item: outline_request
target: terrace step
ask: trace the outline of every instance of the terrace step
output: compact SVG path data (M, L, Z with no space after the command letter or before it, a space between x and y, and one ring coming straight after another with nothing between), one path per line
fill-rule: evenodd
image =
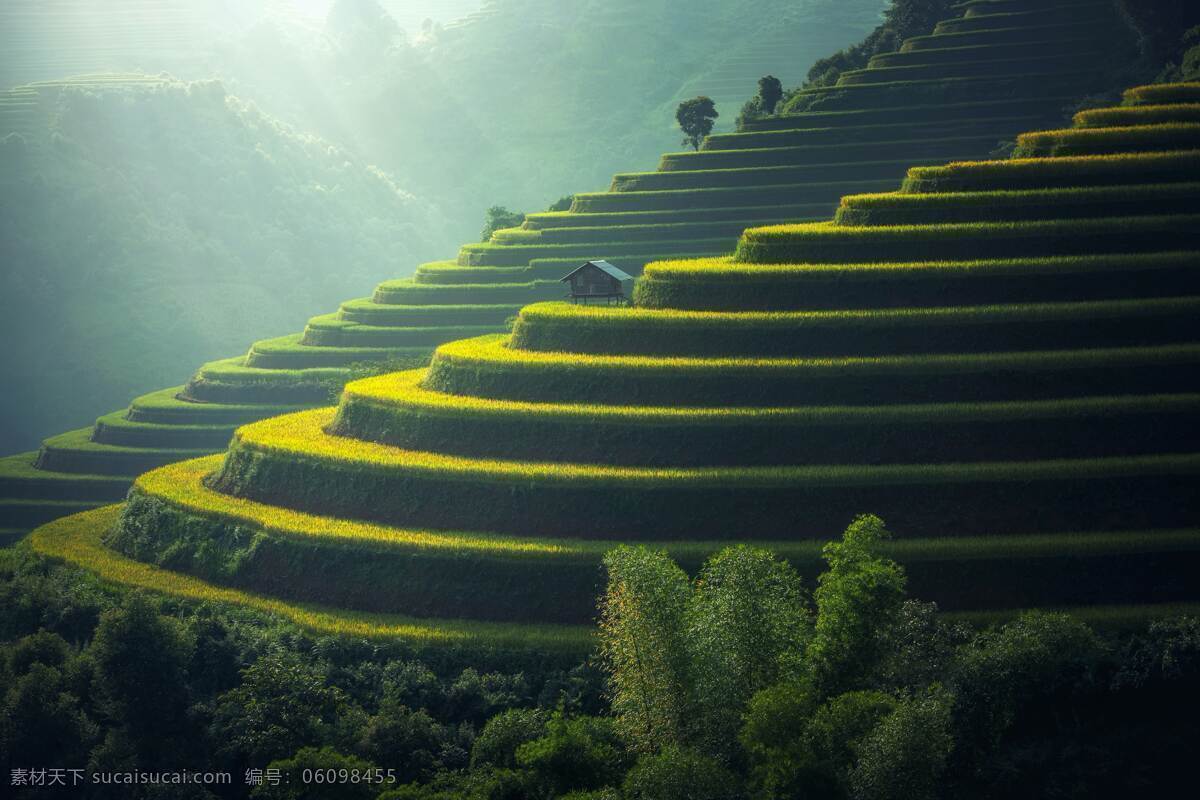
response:
M130 484L128 477L69 473L39 469L34 466L38 453L34 451L0 458L0 497L25 500L96 500L117 501L124 497Z
M515 325L510 346L518 350L567 353L694 357L835 357L946 353L975 353L1184 343L1199 339L1194 323L1200 315L1200 296L1047 303L1000 303L985 305L825 311L713 313L547 303L524 307Z
M307 406L299 405L227 404L207 403L184 399L180 397L186 387L178 386L147 394L135 399L125 413L125 418L132 422L166 425L224 425L235 426L280 414L303 410Z
M1042 188L1063 188L1200 181L1200 150L1177 152L1061 157L954 163L938 167L915 167L910 169L901 187L906 192L994 191Z
M85 428L48 438L43 443L34 465L37 469L55 472L130 477L155 467L185 458L208 454L213 448L158 448L118 446L91 441L92 428Z
M694 407L560 404L483 399L446 394L422 388L423 369L355 381L348 385L329 432L335 435L412 450L480 459L671 467L842 464L937 463L968 461L985 452L994 461L1197 452L1200 432L1190 421L1200 409L1200 395L1180 394L1075 398L1058 400L868 406Z
M603 213L569 212L547 212L527 215L522 227L527 230L546 230L563 228L621 226L651 224L743 222L747 220L771 218L804 218L821 215L827 212L828 203L809 204L766 205L745 207L700 209L674 209L662 211Z
M493 336L448 343L436 349L425 387L450 394L532 402L697 406L879 405L885 397L887 403L954 402L1063 398L1113 394L1194 391L1200 378L1200 344L973 353L811 358L666 357L593 355L525 351L507 347L503 337Z
M345 321L364 325L395 326L414 325L420 327L428 327L435 324L458 325L501 325L509 318L516 315L520 308L520 304L468 305L387 305L376 303L370 297L343 302L339 308L338 317Z
M99 507L103 503L99 501L95 502L71 500L23 500L0 498L0 526L12 530L29 530L55 519Z
M830 222L797 224L747 230L738 245L736 260L759 264L782 263L844 263L855 260L902 263L927 258L950 261L967 259L984 251L994 258L1019 258L1118 253L1160 252L1200 248L1200 214L1176 214L1159 216L936 224L932 225L846 226Z
M439 285L421 285L408 278L382 282L376 288L371 301L382 306L442 306L454 304L477 305L521 304L543 299L560 299L564 294L564 289L558 281L532 281L525 283L494 283Z
M1031 109L1030 98L1000 97L983 100L976 99L958 102L913 104L902 106L875 105L845 110L816 110L799 113L786 113L744 122L743 132L798 131L846 127L853 137L855 129L879 125L896 124L898 119L915 119L930 123L964 123L976 118L1015 118L1029 115L1035 111L1040 115L1061 108L1073 99L1070 93L1052 97L1039 98L1036 109Z
M209 583L186 574L139 562L105 547L103 539L120 517L121 507L109 506L65 519L40 528L30 536L31 545L39 552L96 573L101 579L143 590L191 600L239 605L283 619L322 635L347 635L367 639L405 639L413 646L451 650L460 658L465 647L475 654L516 649L533 650L545 659L560 660L564 670L594 648L592 625L506 624L455 619L355 612L317 603L292 604L270 596Z
M643 307L723 311L769 311L919 307L987 304L1002 299L1009 303L1098 300L1200 294L1200 264L1191 251L1161 253L951 261L801 265L738 264L729 259L659 262L650 267L636 288L637 303Z
M1194 490L1200 454L1020 462L917 465L703 468L669 469L467 459L342 439L325 433L334 409L321 409L243 426L210 486L218 492L301 511L393 525L566 538L693 539L747 530L764 539L824 538L844 523L844 508L875 508L896 530L932 536L972 536L999 529L1023 534L1075 531L1184 527L1196 518L1200 497Z
M342 320L335 313L311 319L298 343L303 347L319 347L358 350L365 348L407 348L414 347L429 348L450 340L480 335L497 331L497 325L431 326L427 327L415 326L398 327L365 325ZM285 351L281 349L276 351L276 355Z
M1167 105L1147 105L1093 109L1077 112L1072 119L1075 128L1124 127L1172 123L1200 123L1200 105L1169 104Z
M924 65L968 63L991 60L1014 60L1029 56L1031 52L1052 52L1060 54L1087 54L1096 52L1096 41L1089 37L1068 38L1064 37L1036 42L1022 42L1011 44L991 44L891 52L874 55L868 62L867 69Z
M343 384L353 376L347 368L268 369L246 366L244 357L209 362L202 366L184 388L182 395L184 399L204 403L295 405L309 406L329 403Z
M651 250L664 256L679 253L693 253L716 254L729 252L736 238L736 235L712 239L688 239L657 241L591 242L575 242L559 244L522 244L514 245L492 244L470 244L461 246L458 257L458 263L463 266L519 266L527 264L533 259L546 258L569 259L581 261L609 256L626 256L639 254Z
M840 74L837 86L849 86L938 79L961 78L992 78L1011 74L1044 73L1060 68L1074 67L1082 60L1098 57L1105 51L1094 46L1091 51L1075 52L1034 57L1029 55L1014 59L1001 59L994 56L980 60L946 62L927 64L908 64L848 71ZM933 51L914 51L918 53L937 52Z
M421 362L440 337L441 329L426 329L415 332L411 328L397 333L398 337L411 339L407 344L394 346L330 346L303 344L304 334L296 334L255 342L244 361L244 367L269 370L301 370L344 367L363 362Z
M610 191L616 193L672 190L729 188L794 184L799 182L824 183L836 181L844 188L846 182L897 180L915 164L928 164L970 159L974 154L968 152L951 155L946 153L936 157L915 158L792 166L778 166L636 173L622 173L614 176Z
M1166 215L1183 212L1200 212L1200 183L1179 183L1106 187L928 194L893 193L845 196L833 219L838 226L928 225L944 223L1022 221L1146 215Z
M867 163L898 159L919 161L942 157L947 153L985 152L995 147L997 139L995 132L963 137L936 137L885 142L845 143L735 150L729 149L706 149L694 152L668 153L661 157L659 170L663 172L738 169L771 166L804 166L845 163L856 159Z
M810 204L827 203L831 211L841 194L849 191L858 192L880 191L893 189L898 185L894 176L882 180L819 182L739 187L623 192L580 193L575 195L573 207L578 212L633 212L669 210L687 206L708 208L718 206L731 208L790 202Z
M1200 148L1200 123L1173 123L1147 126L1070 129L1024 133L1017 137L1017 157L1043 157L1193 150Z
M1058 119L1059 115L1042 113L1015 117L983 118L960 121L917 121L884 123L851 127L835 126L819 128L771 130L714 135L707 138L700 152L763 148L854 143L889 142L927 138L990 136L996 141L1011 136L1012 130L1028 130Z
M125 412L114 412L97 419L91 435L92 442L123 447L164 449L194 449L219 450L227 444L236 424L197 425L193 424L162 424L128 420Z
M496 534L414 530L319 516L245 500L235 501L204 486L203 476L216 465L214 460L173 466L141 477L125 521L136 524L140 502L187 528L202 520L218 540L235 526L255 531L256 549L238 562L235 584L287 599L330 602L360 610L564 623L590 621L603 578L601 559L618 541L598 539L572 540L504 537ZM1196 565L1200 534L1191 530L1153 530L1049 536L992 535L966 540L926 539L915 535L883 544L880 552L904 565L913 593L936 600L942 608L995 609L1031 602L1031 596L1048 605L1093 602L1102 597L1132 602L1148 599L1147 588L1154 587L1156 601L1195 600L1194 583L1187 578ZM819 541L770 541L771 549L807 575L818 572L822 565ZM691 573L707 556L732 542L727 541L654 542ZM282 558L295 569L292 580L281 580L272 562ZM1073 581L1052 580L1048 577L1070 565ZM397 578L380 584L376 577L381 568ZM332 585L323 577L333 569L343 578ZM353 557L371 551L372 559Z

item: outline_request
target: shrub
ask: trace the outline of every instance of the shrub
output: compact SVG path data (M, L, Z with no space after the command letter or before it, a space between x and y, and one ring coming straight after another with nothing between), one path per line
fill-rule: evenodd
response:
M524 213L510 210L502 206L497 205L489 208L486 213L484 226L480 235L480 242L488 242L495 231L500 229L518 227L523 223L525 217Z
M516 761L522 767L531 771L539 784L544 787L549 796L556 796L575 790L593 790L615 784L627 767L627 759L611 719L581 716L569 718L557 711L547 723L545 736L520 745L516 751Z
M627 800L740 800L744 795L737 776L714 759L698 752L673 745L669 745L653 755L643 755L625 777L623 791Z
M506 710L488 720L476 738L472 747L470 764L472 769L486 765L504 768L516 767L516 753L519 747L544 735L547 723L547 715L541 709L523 709L515 708Z

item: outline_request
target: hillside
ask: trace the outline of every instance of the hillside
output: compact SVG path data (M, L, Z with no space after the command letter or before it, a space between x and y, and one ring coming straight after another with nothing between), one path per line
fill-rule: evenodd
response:
M205 68L277 116L346 146L384 168L419 195L435 199L451 218L463 220L462 237L472 235L484 208L497 203L528 210L539 209L576 187L600 186L619 165L648 162L680 136L674 125L674 107L683 91L722 95L722 120L730 125L765 69L797 78L826 50L853 42L873 27L885 0L774 0L700 1L683 5L665 0L561 3L550 0L496 0L452 24L405 31L371 0L338 0L324 24L301 27L273 15L215 50Z
M125 581L167 589L168 574L179 573L185 590L286 609L317 601L325 614L396 626L396 614L419 618L411 635L470 636L509 642L527 625L533 647L581 647L601 577L600 556L619 541L650 541L689 566L728 541L767 541L806 575L816 571L820 545L864 509L882 515L899 537L889 551L905 566L913 594L978 619L1029 606L1081 607L1084 617L1121 619L1197 601L1196 412L1195 261L1200 250L1200 83L1131 88L1124 106L1080 112L1071 127L1023 134L1014 159L911 168L899 191L843 197L834 220L748 229L732 257L653 263L638 287L636 308L606 308L550 303L525 307L511 336L483 336L440 346L429 367L348 384L338 407L290 414L239 428L227 454L168 466L139 478L127 504L71 518L35 532L33 546Z
M369 361L393 369L425 365L434 346L457 339L502 331L525 303L562 297L558 278L584 258L603 257L634 273L652 259L729 253L747 225L827 218L843 193L894 189L909 165L986 157L1001 139L1012 139L1021 129L1058 122L1064 106L1106 80L1102 73L1081 74L1073 60L1044 65L1036 51L1025 60L995 59L1003 66L984 70L952 59L953 47L920 50L936 74L914 81L897 81L881 66L878 81L806 92L802 96L823 97L838 92L842 110L781 115L756 122L743 132L710 136L700 152L664 154L658 171L617 174L609 192L577 193L570 211L529 215L521 229L497 231L491 243L463 245L456 259L422 264L414 277L383 281L371 297L344 301L336 312L312 318L302 333L254 342L246 355L205 363L186 384L137 397L128 408L104 416L93 426L46 439L39 452L11 455L0 469L0 505L7 509L8 527L18 530L108 499L118 499L133 476L149 468L223 447L237 425L297 407L326 404L332 388L361 373L354 365ZM1095 20L1084 53L1120 53L1130 37L1104 0L1086 0ZM977 4L969 12L1013 36L1008 14L979 14L989 6ZM1039 12L1020 17L1025 36L1034 41L1045 35Z
M80 425L106 405L120 405L137 387L183 380L190 363L240 348L245 340L284 328L307 309L314 311L369 284L380 271L399 271L447 242L437 210L399 189L388 176L355 162L325 141L293 131L227 93L215 82L186 83L139 76L106 75L34 84L1 94L0 231L5 264L0 291L0 334L22 346L5 350L0 366L7 386L0 410L8 421L1 440L5 449L30 448L47 432Z

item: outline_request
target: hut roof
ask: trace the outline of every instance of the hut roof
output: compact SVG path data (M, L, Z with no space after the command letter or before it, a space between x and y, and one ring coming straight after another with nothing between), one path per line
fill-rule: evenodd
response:
M604 260L594 260L586 262L570 272L559 281L564 282L569 280L573 276L590 265L599 269L620 282L633 281L633 276Z

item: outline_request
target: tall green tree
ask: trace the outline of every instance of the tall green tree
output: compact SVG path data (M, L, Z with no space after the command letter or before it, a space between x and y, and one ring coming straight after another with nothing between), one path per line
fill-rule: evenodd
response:
M690 604L688 642L692 652L692 670L700 728L699 737L711 752L726 750L734 742L744 707L755 692L785 679L795 678L803 668L799 661L812 633L812 620L799 574L786 562L778 559L768 550L741 545L725 549L708 560L697 577Z
M690 651L687 642L687 621L690 587L687 575L662 551L654 551L642 546L621 546L609 552L603 560L608 572L608 587L602 602L600 622L601 652L610 674L613 710L621 731L637 750L652 751L667 743L683 743L687 737L686 730L693 717Z
M160 750L169 742L180 744L186 732L181 727L188 701L187 667L192 657L194 642L182 623L171 617L162 616L143 594L135 593L128 596L123 606L105 612L101 616L90 651L96 666L95 676L102 707L108 717L121 722L131 737L145 749L143 754L150 762L168 755Z
M714 121L719 115L711 98L704 95L680 102L676 112L676 119L679 126L684 135L683 144L689 144L697 151L704 138L711 133Z
M879 659L882 647L879 634L893 622L905 598L906 579L902 567L878 553L878 545L891 537L881 519L871 514L857 517L847 529L842 540L824 545L823 554L829 568L819 579L814 595L817 611L814 634L806 655L815 681L826 696L862 686L867 676Z
M772 75L766 75L758 80L758 98L760 107L765 114L774 114L776 106L783 96L783 89L781 81Z

